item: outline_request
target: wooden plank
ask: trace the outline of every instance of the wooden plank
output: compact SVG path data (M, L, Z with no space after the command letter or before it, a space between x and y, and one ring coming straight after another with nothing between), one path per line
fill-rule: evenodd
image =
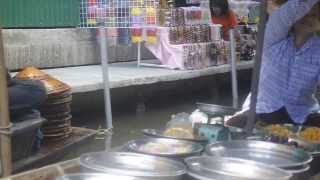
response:
M0 126L4 132L5 131L10 130L10 128L5 128L10 126L9 110L8 99L7 76L7 75L5 63L4 48L2 34L2 30L0 27ZM11 173L12 169L11 140L11 136L7 134L1 133L0 136L1 161L2 169L2 176L9 176Z
M97 131L93 130L84 128L73 127L73 132L71 137L64 141L54 142L49 144L45 144L43 145L38 153L32 156L14 163L14 173L32 169L33 168L37 168L53 163L57 162L62 159L64 155L82 145L93 140L94 137Z

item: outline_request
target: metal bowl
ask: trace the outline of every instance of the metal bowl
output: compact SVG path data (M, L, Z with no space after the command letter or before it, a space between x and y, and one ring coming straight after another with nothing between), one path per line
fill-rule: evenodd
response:
M236 109L232 107L223 106L211 104L201 103L196 103L198 109L202 112L209 114L209 115L218 116L232 115L236 113L240 109Z
M89 174L71 174L62 176L57 178L56 180L105 180L109 179L125 180L148 180L146 179L139 178L127 176L114 175L102 174L91 174L87 173Z
M269 165L241 159L232 158L212 157L207 157L204 156L200 157L195 157L187 158L185 161L188 167L188 174L192 177L198 180L254 180L252 179L266 180L275 179L280 180L286 180L291 178L292 174L279 168Z
M127 143L126 148L127 146L128 150L144 154L154 155L158 156L174 158L185 157L197 155L200 155L201 153L204 149L202 145L201 144L188 141L172 139L160 138L146 138L144 139L134 140Z
M228 157L245 159L268 164L273 165L280 168L288 168L306 165L312 161L312 156L307 153L301 149L295 148L289 146L268 142L260 141L238 140L239 141L234 141L220 142L211 144L206 147L206 151L207 155Z
M90 153L84 154L80 157L80 163L82 171L92 173L100 173L116 175L121 175L133 177L138 177L150 179L155 179L162 180L166 179L175 180L181 180L186 172L186 168L184 164L170 159L152 156L133 153L99 152Z
M163 132L164 132L164 131L153 129L143 129L142 132L144 135L151 137L161 138L176 139L189 141L198 142L204 144L208 142L208 141L209 140L204 137L196 137L191 139L189 138L181 138L170 136L165 136Z

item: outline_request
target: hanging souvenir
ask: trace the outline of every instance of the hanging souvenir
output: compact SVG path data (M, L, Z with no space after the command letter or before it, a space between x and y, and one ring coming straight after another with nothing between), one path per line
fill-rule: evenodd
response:
M157 42L157 29L155 28L148 28L147 31L147 43L152 44L156 44Z
M156 9L154 7L150 6L151 7L146 7L146 24L151 25L155 25L156 23Z
M95 26L97 23L97 9L98 7L97 0L88 0L87 9L87 25L91 26Z
M143 38L142 39L143 29L139 27L135 27L137 28L132 28L131 31L131 35L132 43L138 43L142 42Z

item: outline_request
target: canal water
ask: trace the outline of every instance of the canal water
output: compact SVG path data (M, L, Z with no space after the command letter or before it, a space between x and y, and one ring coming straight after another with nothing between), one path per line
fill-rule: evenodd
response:
M190 113L196 109L195 102L203 102L224 105L232 105L231 88L227 86L220 94L218 99L213 102L207 92L203 90L188 92L182 94L160 95L153 96L146 101L146 111L143 113L136 113L136 102L128 100L122 103L113 105L113 122L114 128L111 142L112 147L118 147L133 139L143 137L141 130L147 128L152 128L156 129L163 128L170 119L172 115L183 112ZM73 126L85 127L93 129L97 129L100 127L104 127L105 123L104 105L102 92L97 92L86 96L85 97L91 98L82 100L86 103L76 103L73 109ZM65 159L69 159L77 157L83 153L88 152L105 150L105 140L101 140L95 139L94 141L83 146L65 157ZM248 84L240 89L240 102L242 102L249 91Z

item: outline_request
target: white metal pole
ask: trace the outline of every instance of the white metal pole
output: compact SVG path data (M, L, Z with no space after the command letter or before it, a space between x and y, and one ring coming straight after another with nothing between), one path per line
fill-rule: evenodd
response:
M256 118L256 107L258 91L259 77L260 79L261 62L263 51L264 36L265 32L267 17L267 0L265 0L261 2L260 13L260 18L258 28L257 50L255 57L254 67L253 69L251 87L251 95L250 108L248 120L245 128L248 135L251 135L254 127L254 125Z
M138 42L137 47L137 52L138 50L137 55L138 68L139 67L141 66L141 42Z
M236 51L236 44L234 28L229 31L230 37L230 41L231 59L231 76L232 86L233 104L233 108L238 108L238 90L237 73L237 67L236 58L237 60Z
M107 44L106 35L106 31L104 27L100 27L99 29L100 39L100 51L102 67L104 86L104 92L105 106L106 124L107 129L109 130L113 128L112 118L111 101L110 91L109 80L108 61Z

